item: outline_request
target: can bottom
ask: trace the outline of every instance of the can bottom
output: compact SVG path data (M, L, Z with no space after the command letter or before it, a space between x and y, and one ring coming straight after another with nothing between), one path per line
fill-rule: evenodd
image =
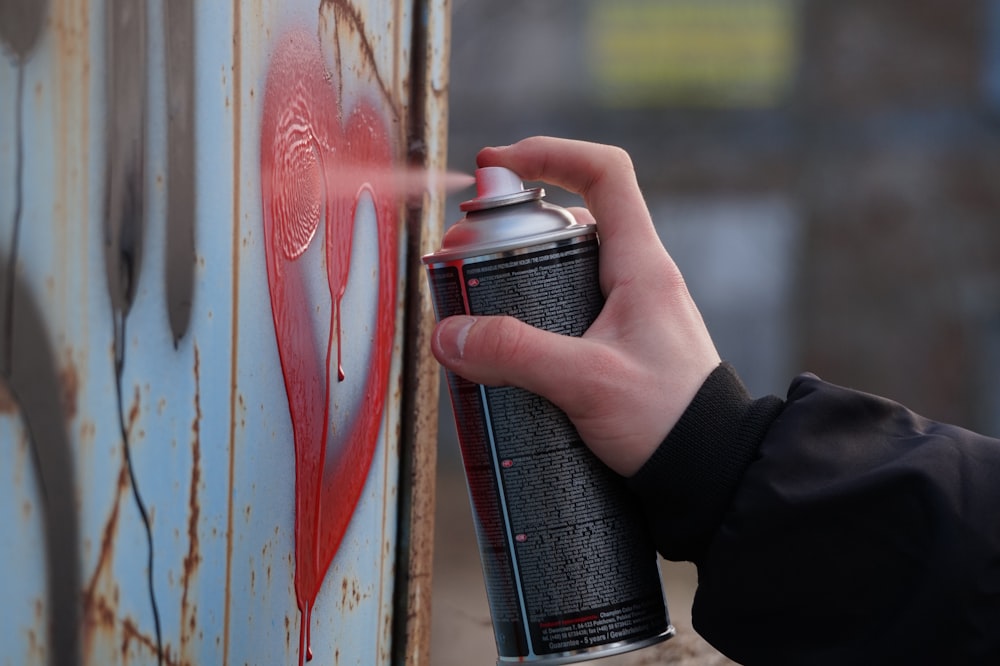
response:
M498 657L497 666L502 666L506 664L521 663L543 664L547 666L553 666L603 658L628 652L650 646L664 641L674 636L676 631L673 625L669 625L662 633L645 639L604 644L577 650L543 655L508 657Z

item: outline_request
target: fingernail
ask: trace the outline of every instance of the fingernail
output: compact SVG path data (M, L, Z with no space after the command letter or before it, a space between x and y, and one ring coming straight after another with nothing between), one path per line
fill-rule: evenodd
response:
M463 359L465 346L469 331L476 320L469 316L453 316L442 321L437 330L436 335L438 348L444 356L458 360Z

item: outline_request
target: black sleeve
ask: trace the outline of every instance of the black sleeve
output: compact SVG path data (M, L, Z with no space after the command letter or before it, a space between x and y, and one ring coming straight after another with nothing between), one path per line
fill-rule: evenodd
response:
M699 579L692 615L695 629L722 652L743 664L1000 664L1000 441L923 418L892 401L826 383L809 374L795 379L784 402L772 397L752 400L731 367L723 365L714 372L658 451L628 483L646 506L657 547L666 558L696 562Z

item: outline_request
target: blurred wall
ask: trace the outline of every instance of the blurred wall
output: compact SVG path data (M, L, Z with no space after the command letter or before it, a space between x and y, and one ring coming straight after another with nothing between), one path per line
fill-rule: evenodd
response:
M754 392L783 394L793 374L809 370L828 380L895 398L926 415L1000 435L1000 93L1000 10L995 0L948 3L931 1L660 0L518 0L502 3L462 0L453 3L449 165L471 170L477 149L539 133L618 144L630 151L662 238L685 273L723 355L735 363ZM556 191L548 197L559 204L573 201ZM448 207L450 221L458 218L457 198Z

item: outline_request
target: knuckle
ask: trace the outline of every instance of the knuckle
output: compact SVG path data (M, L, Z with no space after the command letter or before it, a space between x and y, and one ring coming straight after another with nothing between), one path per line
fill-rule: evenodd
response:
M483 325L479 333L478 345L483 357L501 367L510 364L521 356L523 344L523 336L522 325L514 319L509 317L499 317L483 321Z
M634 171L633 163L630 154L624 149L618 146L608 146L608 154L607 158L610 164L610 169L622 169L630 171Z
M604 145L600 154L600 166L583 189L584 193L593 191L599 183L612 181L619 182L636 181L636 172L631 157L625 149L612 145Z

